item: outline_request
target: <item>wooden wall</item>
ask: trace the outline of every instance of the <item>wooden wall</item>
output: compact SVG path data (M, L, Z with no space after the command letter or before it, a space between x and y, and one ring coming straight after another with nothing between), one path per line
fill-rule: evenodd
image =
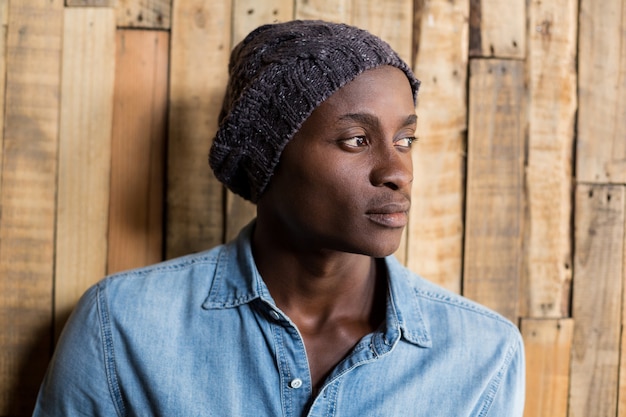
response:
M318 18L356 24L384 37L412 65L423 82L418 105L419 143L415 150L414 202L408 230L398 257L412 269L446 287L492 307L519 324L525 340L528 372L526 417L626 417L626 311L624 304L626 260L626 0L65 0L0 0L0 132L0 416L28 416L59 331L81 293L105 274L208 248L230 238L254 215L254 207L225 192L211 175L206 160L227 76L226 66L230 48L258 24L295 18Z

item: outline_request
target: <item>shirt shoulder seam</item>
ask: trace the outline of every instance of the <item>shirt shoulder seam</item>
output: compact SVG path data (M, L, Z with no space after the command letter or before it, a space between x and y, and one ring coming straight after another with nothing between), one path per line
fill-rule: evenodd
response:
M518 338L512 340L504 360L503 363L489 385L487 395L478 415L478 417L487 417L490 411L497 393L501 386L501 383L514 357L521 345L521 344Z
M517 329L517 327L507 319L499 314L475 303L468 299L464 299L459 295L448 295L422 289L414 288L416 295L421 298L427 299L431 301L449 305L458 308L492 319Z
M108 309L106 305L106 297L102 285L97 285L97 308L101 333L106 376L109 389L117 415L120 417L126 416L126 409L117 376L116 364L114 350L112 334Z

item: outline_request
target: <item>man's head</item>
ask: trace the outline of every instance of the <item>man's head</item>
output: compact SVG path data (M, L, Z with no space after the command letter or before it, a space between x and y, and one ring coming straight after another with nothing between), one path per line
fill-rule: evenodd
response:
M316 108L333 94L365 71L383 66L396 67L406 75L414 98L420 85L408 66L387 43L366 31L347 25L316 21L294 21L262 26L251 33L233 50L229 67L229 82L219 120L219 128L212 146L209 161L216 177L237 194L256 203L265 190L274 172L285 147Z

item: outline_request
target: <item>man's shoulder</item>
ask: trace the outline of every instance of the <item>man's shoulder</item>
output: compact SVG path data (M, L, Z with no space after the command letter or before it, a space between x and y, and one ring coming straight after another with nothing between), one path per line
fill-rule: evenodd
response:
M119 272L107 276L96 285L99 289L105 291L112 296L122 294L137 296L155 296L160 293L174 295L191 287L205 286L209 288L214 277L219 260L228 251L228 247L223 244L214 248L204 251L175 258L147 266Z
M470 334L475 331L486 332L492 332L501 336L519 338L519 331L516 325L499 313L479 303L436 284L403 267L408 281L414 295L417 299L422 313L430 323L432 328L463 329Z

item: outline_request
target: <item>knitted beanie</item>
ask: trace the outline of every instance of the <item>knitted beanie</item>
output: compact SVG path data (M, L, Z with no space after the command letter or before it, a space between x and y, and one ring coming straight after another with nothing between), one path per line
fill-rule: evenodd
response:
M410 68L386 42L366 31L349 25L317 21L292 21L262 26L251 32L232 52L229 65L229 79L223 104L219 117L219 126L209 154L209 163L217 178L232 191L255 204L269 182L285 146L315 109L335 92L366 70L389 64L403 71L409 80L415 102L419 84Z

